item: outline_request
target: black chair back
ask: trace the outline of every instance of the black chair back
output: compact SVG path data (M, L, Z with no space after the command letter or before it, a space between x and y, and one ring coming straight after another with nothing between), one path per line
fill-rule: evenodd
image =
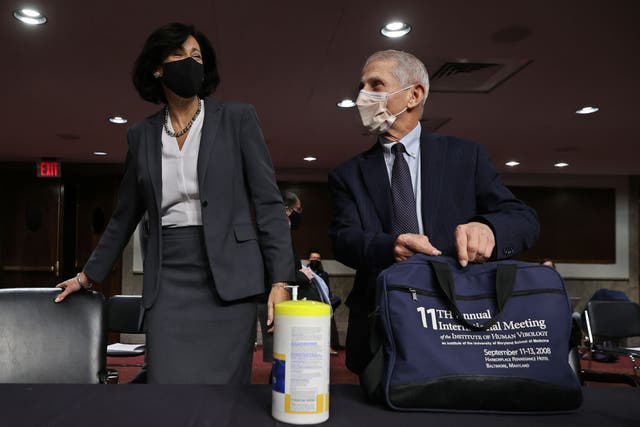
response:
M587 307L587 311L589 322L590 332L594 337L609 338L613 339L640 336L640 307L637 303L625 301L590 301Z
M0 382L7 383L98 383L106 381L106 320L103 295L95 292L78 292L69 296L62 303L55 303L54 299L62 291L57 288L16 288L12 289L0 289Z
M107 316L108 322L107 329L111 332L129 333L134 334L143 333L140 327L141 309L141 295L115 295L110 297L107 303Z

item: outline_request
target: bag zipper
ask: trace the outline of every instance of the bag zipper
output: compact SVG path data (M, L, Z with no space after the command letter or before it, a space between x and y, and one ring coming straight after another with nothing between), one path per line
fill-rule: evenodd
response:
M437 297L441 296L439 292L418 289L405 285L400 285L392 284L387 287L390 290L407 292L411 294L412 301L417 301L417 296L418 294L426 296ZM544 289L539 289L524 291L514 291L511 296L524 296L545 293L549 293L566 294L562 290L551 288L542 288ZM463 296L456 295L456 300L478 300L482 299L495 298L496 294L479 294L481 295Z

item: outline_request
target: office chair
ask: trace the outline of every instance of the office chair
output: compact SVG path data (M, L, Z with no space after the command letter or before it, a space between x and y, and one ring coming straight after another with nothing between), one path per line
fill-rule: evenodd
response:
M107 302L107 328L109 332L136 334L140 334L144 333L140 328L140 316L142 308L140 295L113 295ZM116 343L107 346L107 356L119 358L139 356L145 354L145 344L126 344ZM107 368L124 367L138 367L142 368L145 365L141 363L109 363ZM114 369L108 369L107 383L118 383L118 371Z
M55 303L54 299L62 290L57 288L14 288L0 290L0 382L7 383L103 383L106 379L106 322L103 296L95 292L82 291L69 295L62 303Z
M571 368L582 385L584 385L583 374L581 366L581 359L579 349L581 345L582 337L582 333L580 325L581 321L581 317L579 313L573 312L571 321L572 325L569 347L568 361Z
M619 340L634 337L640 337L640 305L629 301L590 301L584 314L588 337L588 346L591 353L597 351L610 355L629 357L632 364L632 372L629 374L607 373L589 370L583 370L584 381L619 382L640 388L640 378L638 374L640 367L637 362L640 357L640 348L630 348L618 346L602 346L597 343L603 340Z

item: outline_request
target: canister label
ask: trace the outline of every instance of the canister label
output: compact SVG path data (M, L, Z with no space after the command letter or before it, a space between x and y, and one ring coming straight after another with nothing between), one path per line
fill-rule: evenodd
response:
M276 305L276 328L274 336L274 357L272 375L273 392L272 413L277 420L295 424L311 424L325 421L328 417L329 403L329 357L330 327L330 308L326 304L304 301L292 301ZM323 310L316 315L312 310Z

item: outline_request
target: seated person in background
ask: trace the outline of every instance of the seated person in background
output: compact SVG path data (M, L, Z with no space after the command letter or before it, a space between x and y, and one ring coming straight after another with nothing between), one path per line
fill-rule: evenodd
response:
M329 277L326 271L324 271L321 261L321 257L320 252L316 249L310 249L308 252L308 261L307 266L322 278L330 289Z
M328 273L324 269L321 260L321 256L318 250L313 249L308 251L308 255L307 266L317 275L323 280L326 285L327 292L333 311L341 304L341 299L338 297L334 297L331 291L330 284L330 279Z
M308 252L308 267L316 274L323 279L327 287L330 303L332 307L332 311L335 311L341 304L341 298L333 295L331 291L329 275L324 269L322 265L320 252L316 249L310 249ZM337 355L338 351L334 349L340 348L337 326L332 312L331 323L331 355Z

